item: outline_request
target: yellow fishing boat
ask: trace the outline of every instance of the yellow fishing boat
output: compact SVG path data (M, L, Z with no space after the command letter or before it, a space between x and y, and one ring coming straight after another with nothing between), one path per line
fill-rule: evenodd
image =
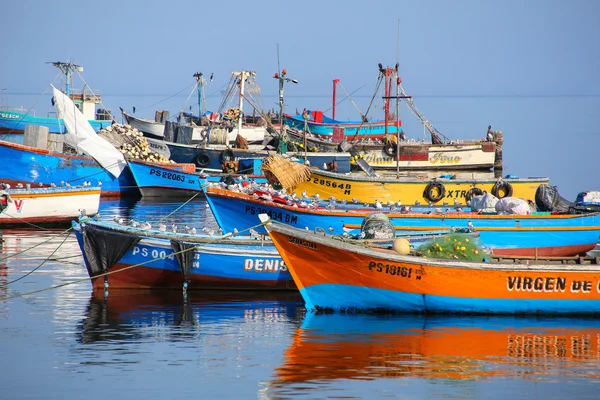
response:
M474 196L486 192L491 193L500 198L512 196L534 201L537 188L542 184L548 184L550 179L545 177L525 178L478 178L468 179L460 178L454 179L448 178L421 179L414 177L400 177L374 178L358 175L343 174L314 169L310 169L310 175L306 180L299 182L296 186L288 188L289 192L303 193L309 197L319 194L321 198L326 199L332 196L338 200L357 201L370 203L391 201L396 202L400 201L404 204L441 204L445 203L450 204L457 202L464 204Z

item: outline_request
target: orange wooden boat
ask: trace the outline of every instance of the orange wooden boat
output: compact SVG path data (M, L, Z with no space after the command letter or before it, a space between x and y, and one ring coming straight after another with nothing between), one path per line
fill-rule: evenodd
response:
M482 262L438 259L399 254L391 250L368 247L325 234L295 228L270 221L266 214L260 214L261 219L289 270L305 301L307 309L359 310L372 309L406 312L533 314L559 313L600 314L600 257L562 259L558 262L554 260L541 260L531 256L526 262L507 259L501 261L482 257Z

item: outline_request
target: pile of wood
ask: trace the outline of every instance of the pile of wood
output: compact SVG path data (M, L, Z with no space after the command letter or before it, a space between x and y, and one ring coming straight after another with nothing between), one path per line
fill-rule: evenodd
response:
M175 162L158 153L152 151L149 147L146 139L141 132L129 125L117 124L113 124L105 128L98 131L98 135L102 137L119 149L126 159L134 159L151 162L160 163L167 163L174 164Z

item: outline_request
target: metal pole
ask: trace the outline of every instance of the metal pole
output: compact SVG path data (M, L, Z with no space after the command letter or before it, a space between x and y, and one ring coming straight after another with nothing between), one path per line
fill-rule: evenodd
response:
M334 79L333 82L333 93L332 112L332 119L335 120L336 118L336 86L338 82L339 84L339 79Z
M398 64L396 64L396 84L397 82L396 91L396 124L397 130L396 134L397 142L396 154L397 174L397 180L400 176L399 171L400 147L400 119L399 115L400 89L400 79L398 75Z

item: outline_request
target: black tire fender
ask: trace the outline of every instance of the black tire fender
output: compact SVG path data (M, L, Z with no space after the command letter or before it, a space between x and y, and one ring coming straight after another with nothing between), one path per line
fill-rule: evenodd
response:
M476 187L472 187L469 191L468 190L465 196L466 201L471 201L474 196L479 196L484 194L484 191L481 189Z
M210 159L209 155L206 153L198 153L193 160L193 162L197 167L201 168L205 168L209 165L211 160Z
M429 183L426 187L423 194L424 198L434 203L439 201L444 198L446 191L445 186L440 182L434 180Z
M500 198L511 197L513 194L513 189L512 185L508 182L504 181L500 181L495 184L491 190L491 193L496 197L500 199ZM500 194L503 193L502 197Z
M387 155L390 157L395 157L397 153L397 148L396 144L390 141L384 145L383 149L386 155Z

